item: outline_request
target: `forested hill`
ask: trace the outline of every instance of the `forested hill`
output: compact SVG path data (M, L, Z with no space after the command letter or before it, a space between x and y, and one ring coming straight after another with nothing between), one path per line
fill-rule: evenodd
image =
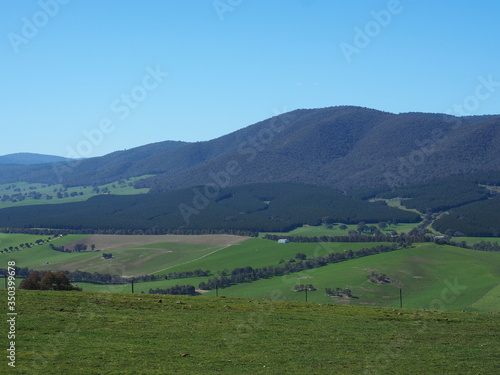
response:
M11 154L0 156L0 164L17 164L26 165L39 164L59 162L69 162L72 160L67 158L57 156L32 153L14 153L16 154Z
M175 149L187 144L186 142L174 141L164 141L126 150L114 152L105 156L67 162L61 162L53 161L35 165L0 165L0 184L19 181L36 182L51 184L63 183L68 186L78 186L99 185L119 180L119 179L159 173L163 170L154 157L158 155L166 154L165 159L169 158L169 153Z
M211 141L192 143L174 143L164 142L88 160L64 169L47 167L9 169L0 165L0 184L22 179L37 182L51 183L62 182L67 185L103 184L122 178L151 174L156 177L138 182L138 187L149 187L154 192L167 191L214 182L221 186L269 182L289 182L315 184L344 189L374 186L394 186L424 182L448 176L500 170L500 116L475 116L458 118L441 114L414 113L394 114L358 107L343 106L318 109L297 110L268 119Z

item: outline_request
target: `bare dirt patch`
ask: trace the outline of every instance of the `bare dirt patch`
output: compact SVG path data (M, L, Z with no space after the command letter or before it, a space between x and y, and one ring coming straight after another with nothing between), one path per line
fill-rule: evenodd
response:
M210 292L210 290L195 289L195 292L202 294Z

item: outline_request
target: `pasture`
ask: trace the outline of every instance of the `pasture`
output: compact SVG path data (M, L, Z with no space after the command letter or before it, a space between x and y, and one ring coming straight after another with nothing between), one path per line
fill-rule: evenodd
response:
M145 175L143 176L130 178L94 187L90 186L66 187L60 184L52 185L37 183L19 182L4 184L0 185L0 208L34 205L49 204L58 204L84 201L96 195L103 194L126 195L142 194L147 193L150 189L136 189L132 186L136 181L147 178L153 175ZM34 193L39 193L39 197L29 195ZM2 199L6 196L12 197L10 199ZM19 195L23 196L20 200Z
M53 250L46 244L29 249L24 249L3 255L5 259L15 260L18 267L26 267L38 270L57 270L82 271L115 274L123 276L137 276L145 274L162 273L169 273L171 267L184 265L185 270L192 270L190 263L194 262L216 252L247 239L247 237L223 235L177 236L172 235L156 236L72 235L68 235L51 242L55 246L64 246L71 249L77 244L95 244L97 249L103 251L63 252ZM104 250L113 254L113 259L103 259L102 255Z
M279 277L238 284L219 290L219 295L249 298L269 298L275 294L288 301L305 301L305 293L293 291L295 285L312 284L318 290L308 292L308 301L322 303L398 307L400 287L403 292L403 306L414 308L432 308L449 310L500 311L500 301L498 297L500 274L500 254L495 252L482 252L425 242L414 247L342 262ZM375 246L380 243L297 243L279 244L275 241L235 236L216 235L198 236L160 236L68 235L53 241L54 246L65 245L68 249L77 244L95 244L98 252L67 253L51 250L47 244L0 254L0 262L5 265L8 260L15 260L18 267L26 267L39 270L75 270L133 276L148 274L164 274L202 269L212 271L212 276L135 283L135 293L147 293L150 288L169 288L175 285L191 285L198 287L199 283L218 275L220 271L249 266L255 268L280 265L287 262L298 253L304 253L308 259L335 253ZM85 291L131 292L131 285L96 285L79 283ZM328 297L324 289L348 288L356 298ZM4 244L33 240L40 236L14 235L2 235ZM374 283L367 280L371 272L386 274L391 281L387 283ZM113 253L113 259L103 259L102 252ZM204 296L215 296L215 291L208 291Z
M243 374L493 374L500 370L497 358L500 327L500 315L349 306L260 299L207 298L176 296L161 296L76 292L30 291L19 290L17 296L16 368L17 373L54 374ZM0 367L7 374L7 358ZM5 301L7 294L1 289L0 298Z
M305 225L286 233L280 233L276 232L271 234L286 236L302 236L309 237L332 236L347 236L349 231L353 230L357 231L357 225L351 224L335 223L331 229L324 225L315 226ZM393 231L397 231L399 233L407 233L418 225L418 223L400 223L398 224L392 224L381 230L382 234L389 234ZM346 225L347 229L340 229L340 225ZM261 233L259 237L263 237L266 233ZM377 224L366 224L369 226L373 225L377 226Z
M218 291L226 296L268 298L273 295L280 295L284 300L305 301L305 293L292 290L295 284L312 284L318 290L307 293L309 302L376 306L399 307L399 289L403 289L403 306L411 308L482 311L500 311L500 302L498 285L500 278L500 253L474 251L448 246L441 246L433 244L419 244L417 247L355 259L308 270L299 273L255 281L256 282L239 284ZM325 288L338 288L350 288L355 298L328 297L325 293ZM391 279L391 283L369 283L368 278L372 271L380 274L384 273ZM205 296L214 296L216 292L212 291ZM496 293L496 298L490 297Z

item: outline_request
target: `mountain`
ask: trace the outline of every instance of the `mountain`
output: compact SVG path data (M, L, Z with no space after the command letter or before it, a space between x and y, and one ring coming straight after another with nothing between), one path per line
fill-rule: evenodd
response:
M63 165L45 165L18 167L0 166L0 184L26 179L28 182L61 183L70 186L108 183L123 178L151 174L156 176L139 182L136 186L151 188L153 192L169 191L197 185L214 184L224 187L253 183L284 182L303 183L345 189L381 186L395 186L425 182L449 176L500 170L500 116L479 116L457 117L440 114L412 113L395 114L359 107L341 106L318 109L301 109L276 116L210 141L193 143L175 142L162 142L104 156Z
M118 151L104 156L72 161L21 166L17 165L0 165L0 184L21 181L55 184L62 183L69 186L83 186L103 184L125 178L158 173L162 171L161 166L154 161L149 161L149 159L159 154L166 153L188 143L176 141L164 141L134 148L129 150Z
M15 153L2 156L0 156L0 164L7 164L26 165L39 164L59 162L68 162L72 160L70 159L58 156L40 154L32 153Z

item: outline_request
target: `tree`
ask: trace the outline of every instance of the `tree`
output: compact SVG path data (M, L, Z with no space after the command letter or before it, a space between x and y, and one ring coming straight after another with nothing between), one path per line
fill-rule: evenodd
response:
M379 228L379 229L383 230L384 229L388 226L386 222L384 221L382 221L377 224Z
M45 290L81 290L81 288L78 288L72 285L68 276L61 272L56 272L54 273L50 271L44 274L40 282L40 289Z
M364 222L359 222L357 225L357 229L360 234L366 230L367 229L366 227L366 223Z
M70 282L69 277L65 274L61 272L56 272L54 273L50 271L44 273L41 278L39 273L35 271L36 272L31 272L29 276L22 281L19 288L21 289L38 290L76 290L80 291L83 289L73 286Z
M41 278L38 272L32 272L29 276L21 281L19 288L22 289L35 290L39 290L40 288L40 284Z

